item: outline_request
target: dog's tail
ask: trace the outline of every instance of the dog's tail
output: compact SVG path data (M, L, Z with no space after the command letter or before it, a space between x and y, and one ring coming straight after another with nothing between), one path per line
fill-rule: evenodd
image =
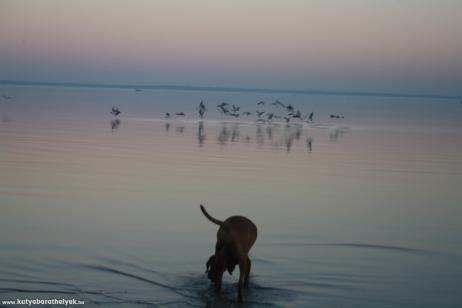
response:
M223 221L216 219L209 214L208 213L205 209L203 205L201 203L200 207L202 212L205 216L208 219L212 222L220 226L225 227L226 227Z

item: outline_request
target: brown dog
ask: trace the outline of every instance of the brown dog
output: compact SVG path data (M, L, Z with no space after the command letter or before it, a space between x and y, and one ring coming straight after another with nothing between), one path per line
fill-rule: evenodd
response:
M242 216L232 216L224 221L217 220L208 214L203 205L199 205L203 213L210 221L220 226L217 235L217 240L215 248L215 254L210 257L206 264L206 272L210 280L216 284L216 289L220 291L223 273L227 270L231 275L237 263L239 265L240 275L238 285L238 301L242 303L242 286L247 287L248 283L251 266L251 262L248 256L249 251L255 242L257 237L257 229L254 223L248 219Z

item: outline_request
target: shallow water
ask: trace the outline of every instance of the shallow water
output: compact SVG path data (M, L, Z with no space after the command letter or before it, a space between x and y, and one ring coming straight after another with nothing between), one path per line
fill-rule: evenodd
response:
M235 306L237 274L225 276L223 291L216 295L204 274L206 261L213 251L216 228L200 214L199 204L203 203L213 216L223 219L234 214L246 215L259 227L259 237L251 252L253 264L250 288L244 294L245 306L307 307L458 307L462 299L462 226L460 222L462 211L462 124L462 105L446 100L433 100L307 96L299 95L273 96L266 94L208 93L19 87L2 87L0 92L13 96L11 100L1 101L0 146L0 300L23 298L73 298L84 300L87 305L138 306L150 305L216 307ZM230 119L221 116L211 107L224 100L252 111L261 98L269 102L278 99L315 114L315 123L286 123L258 124L252 119ZM210 111L204 121L199 121L191 115L200 99L204 99ZM187 112L187 119L161 119L162 113L181 111ZM121 107L120 123L116 123L109 113L111 106ZM344 114L346 119L338 120L328 118L330 113Z

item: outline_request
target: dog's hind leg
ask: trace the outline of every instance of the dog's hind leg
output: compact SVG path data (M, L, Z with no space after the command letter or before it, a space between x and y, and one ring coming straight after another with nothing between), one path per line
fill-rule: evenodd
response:
M241 258L239 265L240 273L238 285L238 302L241 303L243 302L242 294L242 290L246 274L248 265L246 259Z
M249 278L251 267L251 262L248 256L247 258L247 265L245 277L244 284L244 288L247 288L249 280Z

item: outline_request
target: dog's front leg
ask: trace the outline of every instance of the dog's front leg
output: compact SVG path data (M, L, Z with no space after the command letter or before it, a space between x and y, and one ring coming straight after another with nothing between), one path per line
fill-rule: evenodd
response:
M215 283L215 287L216 291L220 291L221 289L222 283L223 273L221 270L220 273L218 275L217 279Z

